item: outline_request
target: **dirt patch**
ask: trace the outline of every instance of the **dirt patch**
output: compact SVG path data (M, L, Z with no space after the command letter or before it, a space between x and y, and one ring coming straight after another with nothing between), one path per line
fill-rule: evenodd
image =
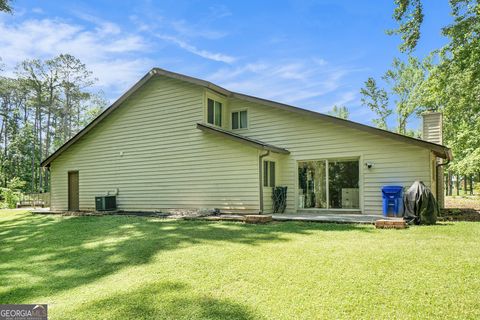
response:
M457 196L459 197L445 197L445 208L452 209L450 208L461 209L471 209L475 210L480 211L480 197L463 197Z
M480 211L478 210L466 208L445 208L447 209L443 209L441 215L438 219L440 221L480 221Z
M480 198L476 197L445 197L445 209L443 209L439 218L440 221L480 221Z

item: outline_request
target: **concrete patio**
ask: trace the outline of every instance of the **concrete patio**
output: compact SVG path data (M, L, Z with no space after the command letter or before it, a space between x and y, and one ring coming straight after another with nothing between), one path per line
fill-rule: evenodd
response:
M372 224L375 224L375 221L380 219L391 220L404 220L400 217L384 217L381 215L374 215L353 213L311 212L313 213L277 214L273 214L271 215L274 221L292 221L309 222L332 223ZM52 211L47 208L34 208L31 213L40 214L51 214L74 215L108 215L112 214L121 215L129 215L166 218L175 219L196 219L218 221L245 221L245 214L225 214L210 216L184 216L168 215L156 212L78 212Z
M368 224L374 224L376 220L382 219L393 220L402 220L402 218L390 217L384 217L380 215L356 214L348 213L305 213L301 214L273 214L272 216L274 221L296 221L313 222L336 223L345 223Z

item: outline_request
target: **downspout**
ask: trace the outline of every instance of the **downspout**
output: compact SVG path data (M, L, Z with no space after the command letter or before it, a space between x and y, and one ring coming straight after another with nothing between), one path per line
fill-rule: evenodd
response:
M267 150L267 152L259 156L259 187L260 205L259 214L262 214L264 210L263 191L263 166L263 158L269 155L271 151Z
M46 169L48 172L48 184L49 190L46 190L47 193L48 191L48 207L50 210L50 212L52 208L51 207L52 187L52 183L51 170L50 164Z
M449 159L448 157L446 162L437 163L436 166L436 173L435 171L436 177L436 197L437 195L436 199L438 200L439 193L439 189L440 183L444 183L444 180L442 176L442 179L438 179L438 171L439 167L448 165L450 162L450 157Z

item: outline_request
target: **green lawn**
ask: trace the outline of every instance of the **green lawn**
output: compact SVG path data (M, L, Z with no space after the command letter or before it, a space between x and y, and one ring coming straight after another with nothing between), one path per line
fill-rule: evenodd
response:
M413 227L407 230L377 230L370 226L303 223L280 223L261 225L191 221L176 221L124 216L79 217L41 216L18 211L0 211L0 303L49 303L50 319L126 319L130 318L217 319L396 318L402 319L451 318L479 319L480 313L480 223L458 223L424 227Z

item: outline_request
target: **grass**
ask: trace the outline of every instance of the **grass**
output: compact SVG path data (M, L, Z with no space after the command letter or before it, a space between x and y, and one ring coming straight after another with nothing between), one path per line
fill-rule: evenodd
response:
M303 223L280 223L265 225L253 225L191 221L176 221L124 216L79 217L41 216L19 211L0 211L0 303L48 303L50 319L247 319L378 318L418 319L437 318L465 318L478 319L480 315L480 262L480 224L466 222L411 228L407 230L377 230L370 226Z

